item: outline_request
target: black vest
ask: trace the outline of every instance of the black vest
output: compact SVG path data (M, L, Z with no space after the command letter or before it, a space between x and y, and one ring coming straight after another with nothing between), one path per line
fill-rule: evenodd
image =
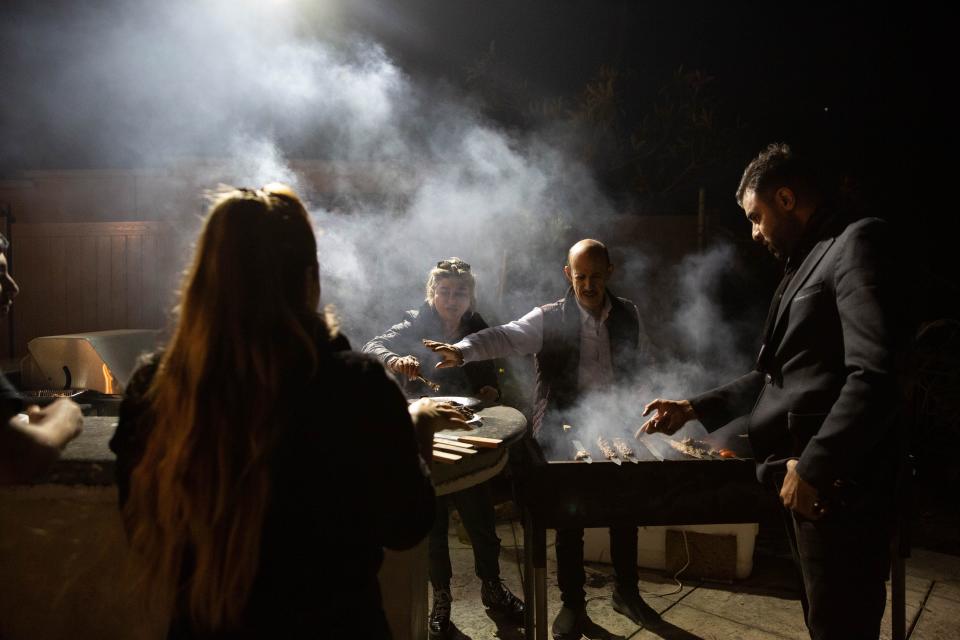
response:
M541 307L543 314L543 342L541 350L535 357L537 381L532 421L533 435L538 434L546 415L561 411L574 405L579 398L578 379L580 344L581 313L571 287L563 299ZM636 370L638 364L639 322L632 303L628 300L616 297L608 289L607 294L611 302L611 309L606 321L610 342L612 367L616 383L628 379Z

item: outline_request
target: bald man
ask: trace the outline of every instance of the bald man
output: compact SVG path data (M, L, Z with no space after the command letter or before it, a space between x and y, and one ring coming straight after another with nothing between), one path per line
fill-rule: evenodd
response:
M575 405L590 389L602 390L631 379L648 360L648 341L636 306L628 300L614 296L606 287L614 269L607 248L598 240L584 239L570 248L563 272L571 286L564 298L533 310L518 320L471 334L454 345L425 341L426 345L444 357L438 368L460 366L464 363L516 355L535 355L537 382L532 428L534 436L547 452L551 447L551 440L562 431L561 413ZM563 606L553 623L552 633L555 639L579 638L589 623L585 608L583 557L583 529L557 530L556 545L559 584ZM616 575L613 603L614 609L639 624L647 626L659 620L659 615L640 598L637 583L637 527L610 527L611 557Z

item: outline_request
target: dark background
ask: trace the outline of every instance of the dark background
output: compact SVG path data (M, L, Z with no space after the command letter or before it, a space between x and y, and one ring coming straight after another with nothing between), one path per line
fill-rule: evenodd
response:
M904 266L917 269L918 316L957 315L957 272L952 255L958 228L950 197L953 164L945 107L951 103L949 81L957 75L949 51L948 21L942 10L922 4L816 3L609 2L417 1L393 6L390 19L356 16L357 24L376 35L412 74L451 80L478 94L489 115L507 126L537 126L536 119L521 115L523 103L560 98L571 108L603 66L621 73L619 133L626 138L653 109L658 97L680 70L710 77L705 90L715 123L712 140L722 146L708 150L702 163L669 193L637 192L629 176L618 175L597 158L596 174L610 191L638 210L690 210L698 187L706 187L709 206L734 233L748 233L732 197L744 164L768 142L782 141L820 157L856 186L870 212L889 219L902 230ZM475 69L485 60L490 72L478 81ZM668 153L656 157L669 164Z

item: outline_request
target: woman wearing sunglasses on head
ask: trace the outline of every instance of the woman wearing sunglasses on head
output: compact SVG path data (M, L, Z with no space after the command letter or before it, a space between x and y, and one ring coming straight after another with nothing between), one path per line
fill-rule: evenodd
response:
M408 397L434 394L428 383L439 384L439 394L474 396L489 404L496 402L499 396L496 369L492 360L455 368L437 369L433 366L442 359L423 345L423 340L455 342L468 335L489 326L476 311L475 282L470 265L459 258L452 257L439 262L428 274L425 300L419 309L407 311L403 321L365 345L363 351L375 356L401 379ZM488 482L438 498L438 514L429 538L430 578L433 590L433 604L429 618L430 640L449 638L451 606L450 580L452 575L448 544L448 510L451 504L456 508L472 543L476 573L482 582L481 595L483 604L516 624L523 622L524 604L500 580L499 559L500 541L496 534L494 509Z

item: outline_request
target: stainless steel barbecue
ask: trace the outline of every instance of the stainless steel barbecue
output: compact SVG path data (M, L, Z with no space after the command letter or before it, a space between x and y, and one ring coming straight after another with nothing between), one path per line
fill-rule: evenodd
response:
M31 403L46 404L60 397L68 397L83 405L90 405L92 412L102 415L114 414L126 384L133 372L141 354L156 350L159 332L147 330L115 330L40 337L28 342L29 355L21 361L21 384L25 398Z

